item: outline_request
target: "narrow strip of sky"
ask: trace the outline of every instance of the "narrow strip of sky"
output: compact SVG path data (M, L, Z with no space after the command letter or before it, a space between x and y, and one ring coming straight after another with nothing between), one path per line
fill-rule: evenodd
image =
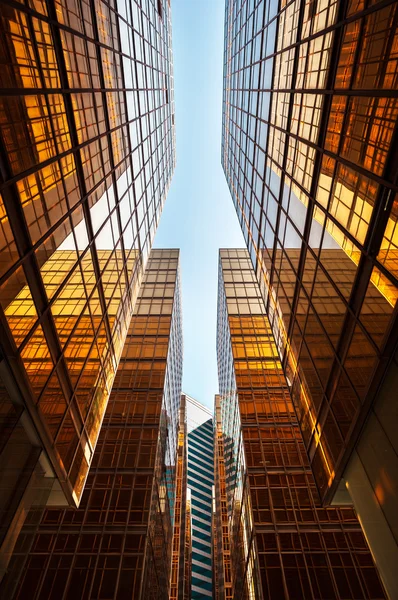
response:
M223 247L245 247L244 242L221 166L221 136L225 0L172 0L172 12L177 144L177 167L155 239L154 247L161 248L175 247L181 249L183 313L184 325L184 367L183 390L205 405L213 407L214 395L218 390L217 367L215 346L216 326L218 262L218 248Z

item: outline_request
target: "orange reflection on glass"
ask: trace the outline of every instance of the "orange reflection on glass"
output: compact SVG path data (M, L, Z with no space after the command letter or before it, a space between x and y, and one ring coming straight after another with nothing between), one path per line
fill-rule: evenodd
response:
M317 201L325 208L327 208L329 199L330 192L332 187L334 171L336 161L330 157L324 155L322 158L322 163L320 172L319 176L318 187L316 197Z
M355 81L353 87L367 90L380 89L396 89L397 85L398 68L397 55L398 33L394 24L396 17L397 6L392 4L364 17L361 35L361 49L358 59Z
M40 394L53 368L53 364L41 325L39 325L35 330L22 350L21 355L32 389L36 397Z
M347 14L350 15L354 14L364 9L365 5L365 0L349 0L349 2L347 10Z
M330 112L326 137L325 142L325 149L329 150L337 155L339 149L340 139L342 132L342 127L345 116L345 114L347 103L347 97L344 96L334 95Z
M55 370L40 397L38 404L38 410L47 426L53 440L55 439L60 426L66 411L67 405L63 394L61 388L56 371Z
M342 155L355 164L361 165L375 174L382 176L390 146L398 114L398 100L391 98L361 97L351 97L348 106L348 119L347 126L344 132L344 138L342 150Z
M280 355L286 354L287 358L289 376L292 380L288 382L292 386L294 379L298 385L298 402L304 411L305 417L308 421L309 427L311 432L314 436L316 446L320 445L320 454L329 475L329 482L333 480L334 474L329 455L321 440L321 433L319 424L317 422L317 413L312 401L307 390L300 377L295 377L298 371L298 365L295 347L292 341L288 338L282 312L274 290L270 290L269 298L273 304L275 316L273 320L273 325L274 339L278 340L281 346L278 344ZM268 332L268 327L266 321L263 317L259 317L256 322L254 330L258 332L259 320L263 321L263 328ZM231 330L233 332L233 320L230 316ZM235 362L235 369L240 369L239 363ZM237 371L236 376L238 385L239 376ZM236 352L233 344L233 352ZM239 378L242 380L242 373ZM281 368L279 361L278 366Z
M8 42L9 47L12 47L14 52L12 70L16 70L20 77L18 84L28 88L39 88L41 86L38 68L34 55L32 44L30 37L26 15L18 10L13 10L3 5L1 12L3 18L8 25L6 29L6 36L11 38ZM9 75L8 66L4 65L1 76L2 84L10 88L10 78L15 79L15 74Z
M5 315L16 344L18 348L25 339L27 334L30 330L37 319L37 313L33 301L29 287L26 284L19 292L11 303L5 308Z
M377 260L398 280L398 194L396 194L394 199L392 209L386 227ZM372 280L378 287L381 286L383 295L387 298L393 307L398 299L398 289L383 274L376 269L372 276Z
M372 271L371 278L371 282L389 304L390 306L394 308L398 299L398 289L396 285L375 267L374 267Z
M375 348L371 344L361 327L357 324L347 354L344 364L345 369L352 383L354 388L362 400L363 400L368 388L368 384L373 374L373 369L377 362L377 356Z
M44 21L40 19L32 18L32 22L39 53L42 71L44 79L44 83L47 88L56 88L60 87L60 82L58 72L58 68L52 37L49 25Z
M329 211L347 231L349 231L360 243L364 243L373 209L374 203L378 189L378 185L370 179L359 174L355 171L339 163L336 175L334 187L330 202Z
M353 69L355 53L358 41L360 26L359 20L355 20L347 25L345 28L344 33L336 76L335 84L336 88L348 88L350 84Z

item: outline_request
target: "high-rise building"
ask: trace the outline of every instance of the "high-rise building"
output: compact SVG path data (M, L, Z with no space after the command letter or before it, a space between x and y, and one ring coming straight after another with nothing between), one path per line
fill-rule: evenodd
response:
M0 579L6 568L12 547L29 506L37 501L75 506L79 505L129 326L137 295L175 163L173 78L171 43L170 3L166 0L104 2L100 0L41 0L17 3L5 0L0 5L0 325L1 424L0 467L2 474L0 496Z
M223 579L227 582L225 563L231 562L232 594L227 585L217 600L231 597L235 600L267 598L271 600L364 598L375 600L385 598L383 587L355 511L351 506L324 507L313 476L297 418L262 297L247 249L241 250L224 250L220 252L217 338L217 349L220 395L216 403L217 429L221 443L215 456L217 473L224 469L225 495L216 480L216 504L226 502L229 528L222 529L223 521L219 520L215 538L218 545L213 555L217 561L218 589L222 591Z
M224 444L221 413L221 407L220 396L216 394L215 399L214 420L215 424L214 429L214 479L213 502L212 529L213 539L212 538L213 550L213 594L214 600L233 600L229 522L227 503L225 460Z
M342 501L348 489L391 597L398 597L398 526L395 514L398 503L398 450L395 432L398 426L395 390L398 376L398 268L398 186L398 63L396 59L398 5L396 1L267 1L226 0L222 164L261 290L282 365L295 407L308 456L324 506Z
M186 403L187 419L188 455L188 488L190 493L192 522L192 572L191 595L192 600L203 600L207 598L212 598L213 588L212 557L212 490L214 483L213 415L211 410L188 395L182 394Z
M176 467L178 420L182 374L182 331L178 255L178 250L152 250L133 317L131 321L87 481L79 508L38 507L30 511L18 539L8 570L0 589L0 596L24 600L28 597L33 600L81 598L133 598L139 600L168 599L172 559L173 516Z
M187 449L187 430L186 397L182 393L181 400L179 418L178 443L177 448L175 484L175 499L171 579L169 600L190 600L191 596L192 539L192 529L190 503L190 496L187 486L188 464Z

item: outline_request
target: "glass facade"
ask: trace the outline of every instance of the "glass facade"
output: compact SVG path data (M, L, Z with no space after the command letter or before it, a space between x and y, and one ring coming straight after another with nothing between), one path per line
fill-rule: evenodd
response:
M296 410L307 453L324 503L330 503L337 489L352 450L392 360L398 341L397 301L398 295L397 247L398 97L397 25L398 5L396 1L279 0L226 0L225 29L222 164L260 287L279 355Z
M1 597L41 599L98 598L168 599L170 578L175 491L177 438L182 372L182 334L178 250L154 250L151 254L133 317L131 321L92 463L79 508L60 509L40 506L30 511L18 539L8 572L3 581L0 593Z
M229 527L223 544L231 567L232 592L227 590L218 598L287 600L298 599L381 599L386 597L365 538L352 506L323 507L308 458L297 418L259 286L247 250L222 250L220 254L217 339L217 349L220 395L218 402L217 423L220 434L218 465L225 468L225 498ZM216 505L218 488L216 479ZM224 501L221 494L217 502ZM223 568L218 561L217 569ZM221 560L220 551L216 556Z
M190 503L187 486L188 464L186 397L182 393L180 408L177 454L176 460L175 501L173 539L171 579L169 600L190 600L191 596L192 543L191 528L192 530Z
M212 489L214 482L213 418L212 411L188 395L185 396L187 411L188 466L188 487L190 491L192 524L192 569L191 600L203 600L213 597L212 548Z
M230 539L229 521L227 504L226 483L225 460L221 414L221 409L220 396L216 395L214 417L215 421L214 436L214 475L213 508L212 522L213 536L212 540L213 548L213 578L214 600L233 600L231 564Z
M0 326L1 374L2 378L1 413L5 429L10 432L16 421L34 432L34 447L45 449L45 459L59 480L67 503L78 507L129 326L137 293L175 165L174 112L170 9L168 0L128 0L28 0L17 3L6 0L0 5ZM14 496L15 488L9 488L0 508L2 526L7 520L7 496Z

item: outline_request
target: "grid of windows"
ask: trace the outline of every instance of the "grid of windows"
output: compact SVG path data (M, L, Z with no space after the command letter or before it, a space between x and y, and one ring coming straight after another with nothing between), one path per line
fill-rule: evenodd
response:
M172 562L169 600L190 600L191 594L192 548L192 530L190 504L188 497L187 478L188 469L187 460L187 427L186 404L185 395L182 393L180 408L175 482L176 486L175 493L175 501L173 535Z
M380 384L398 339L396 302L398 297L397 247L398 137L398 62L396 57L398 10L396 1L376 2L323 0L226 0L225 23L222 164L260 286L280 356L304 434L306 448L323 498L328 502L335 491L350 453L349 441L356 438Z
M192 600L212 597L211 530L210 526L212 505L212 487L214 479L213 468L213 419L208 420L191 430L188 434L188 472L189 480L193 482L191 489L192 539L192 579L191 596ZM208 410L204 409L204 416L208 417ZM197 487L204 491L205 495L198 492ZM198 552L198 543L201 544L202 549ZM198 580L208 585L198 585ZM206 542L206 546L203 545L202 541ZM188 399L188 412L189 410L189 397Z
M334 599L358 598L383 599L385 595L364 536L354 510L350 507L324 508L315 483L269 321L262 305L250 300L261 292L255 294L251 283L252 269L247 250L221 250L220 257L217 347L220 392L218 417L220 422L222 461L225 467L225 499L229 522L225 546L229 548L232 577L232 597L237 600L267 597L271 600L300 598L313 599L323 598Z
M211 410L188 395L184 395L187 407L188 455L188 484L191 499L192 529L192 581L190 593L191 600L212 598L212 533L211 529L212 501L212 488L214 481L213 423Z
M6 0L0 5L0 165L0 307L1 349L7 363L8 390L16 387L37 430L70 504L79 504L95 445L128 328L142 274L150 250L175 163L173 79L171 45L170 5L166 0L129 0L28 0L17 3Z
M153 250L129 330L80 506L76 509L37 508L30 511L18 540L7 574L2 583L0 594L7 597L40 599L51 598L107 598L168 599L172 544L172 523L174 506L176 443L182 374L182 334L178 250ZM157 291L165 299L159 301Z
M221 411L220 396L216 395L215 400L214 455L214 490L212 524L213 535L212 540L213 547L214 595L215 600L233 600L230 542L230 536L226 489L225 456L224 450Z

